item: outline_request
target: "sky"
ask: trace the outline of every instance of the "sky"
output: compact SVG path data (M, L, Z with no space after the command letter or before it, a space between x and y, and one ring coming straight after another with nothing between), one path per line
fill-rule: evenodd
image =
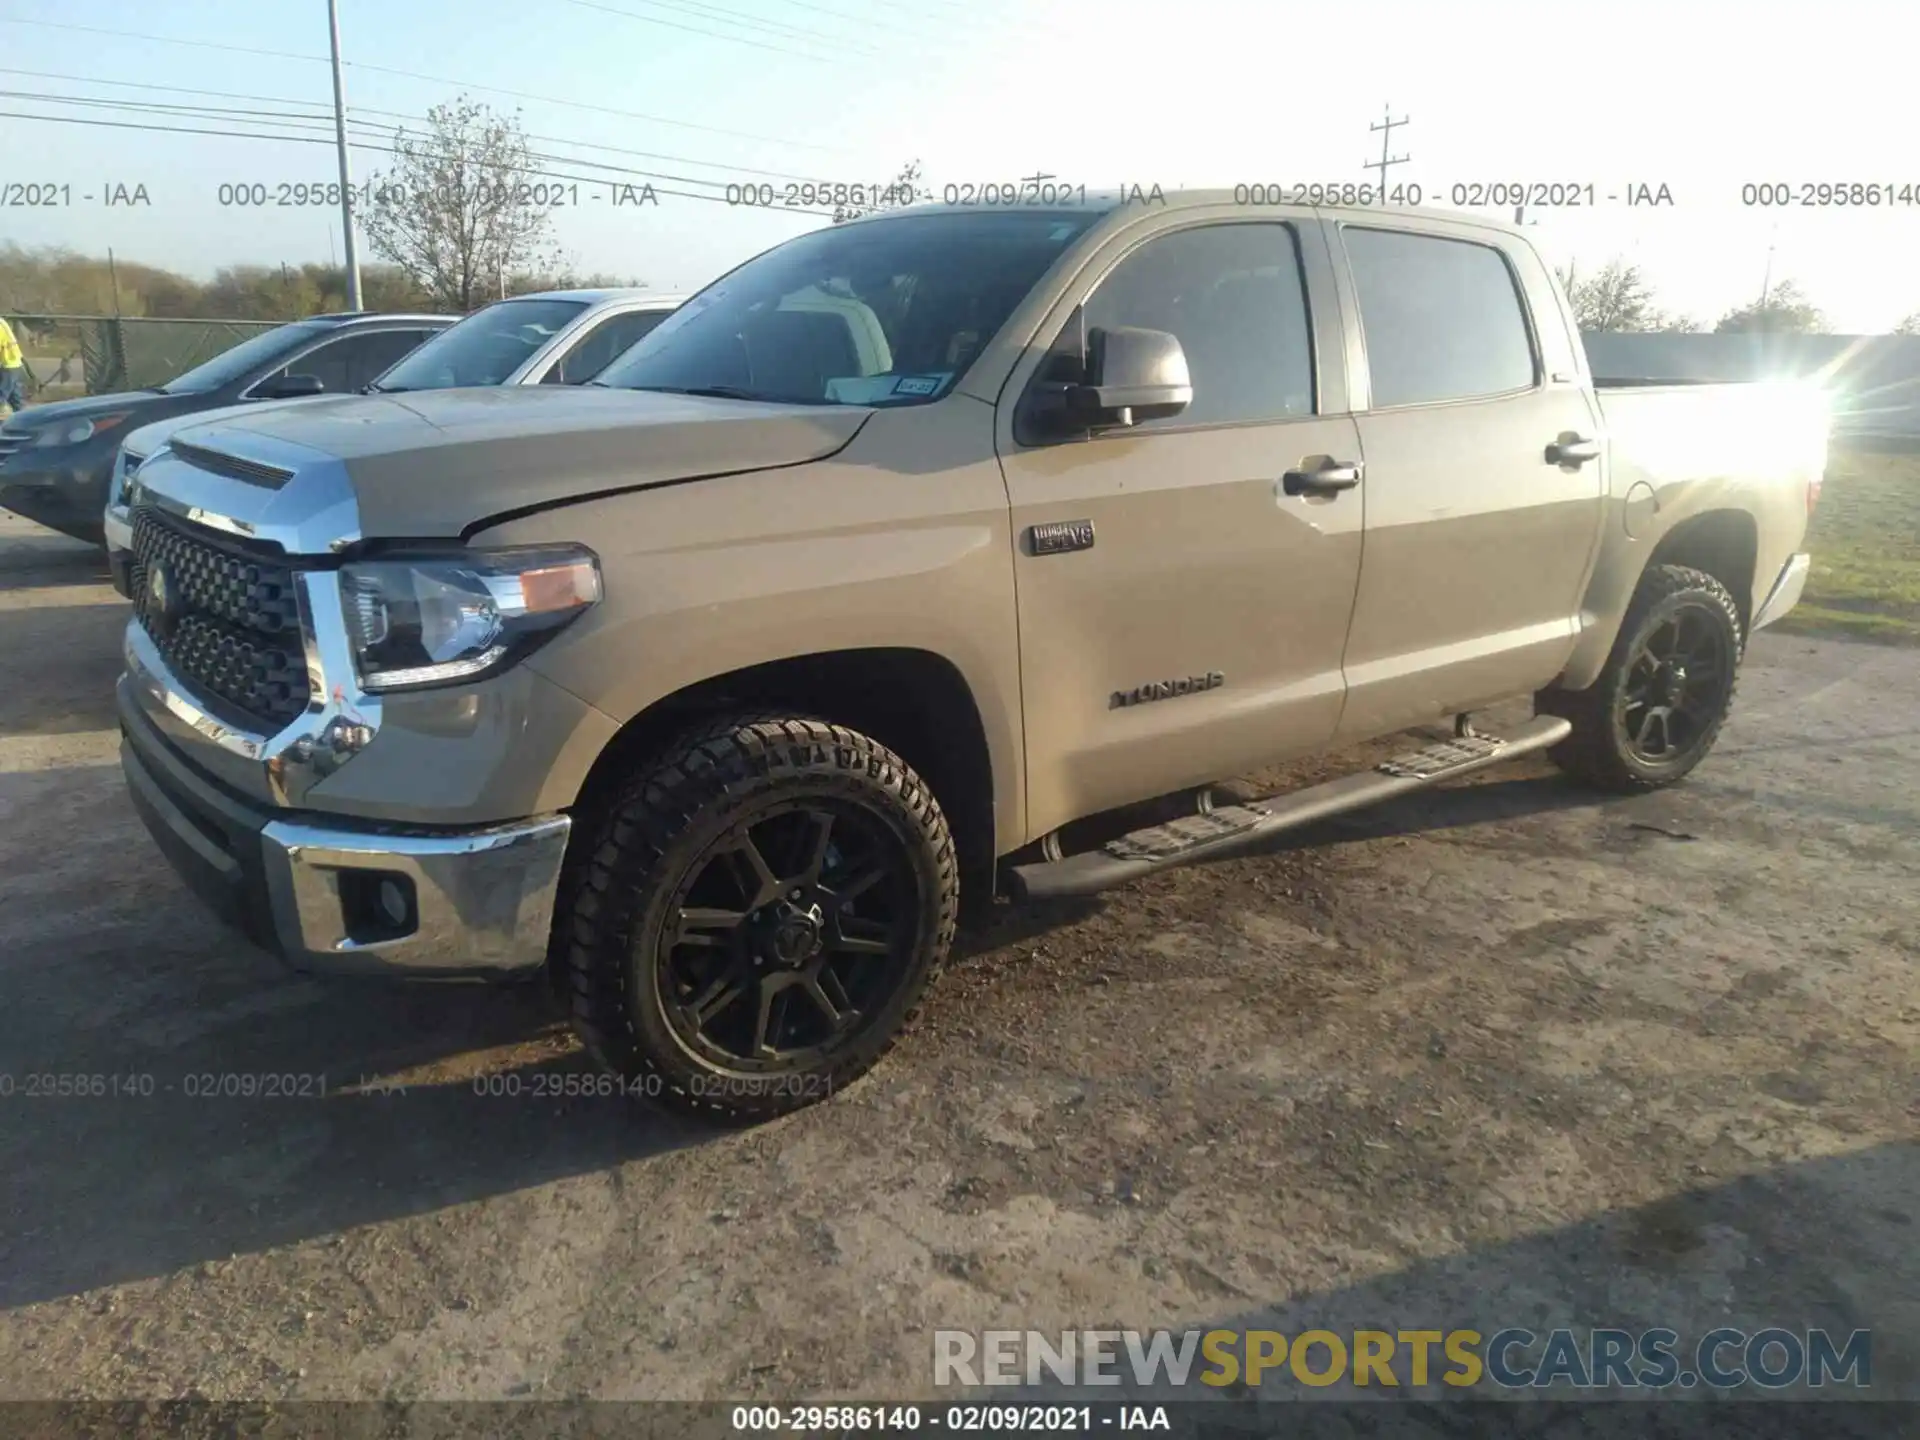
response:
M1392 118L1390 181L1445 207L1489 182L1592 190L1596 204L1527 212L1548 259L1589 271L1618 255L1642 267L1663 307L1708 323L1784 278L1795 282L1842 332L1879 332L1920 308L1920 151L1914 144L1910 24L1893 0L1473 3L1069 0L917 0L339 0L347 106L367 147L351 151L356 181L390 163L380 125L418 127L427 107L465 95L518 116L557 189L552 236L579 271L631 275L662 291L691 291L746 257L825 221L820 216L728 202L728 185L816 182L882 183L916 157L932 190L1041 175L1092 189L1368 182L1383 139L1369 127ZM326 0L0 0L0 242L65 246L209 277L222 264L323 261L341 254L338 210L321 205L247 206L222 200L335 180ZM1743 204L1744 185L1882 184L1881 205ZM613 186L651 183L658 205L615 205ZM1672 204L1629 207L1624 197L1642 184ZM21 205L28 184L59 203Z

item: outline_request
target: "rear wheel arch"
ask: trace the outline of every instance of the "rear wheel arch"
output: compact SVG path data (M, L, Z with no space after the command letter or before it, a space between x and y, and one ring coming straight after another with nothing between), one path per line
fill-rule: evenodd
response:
M1746 510L1725 508L1703 511L1677 523L1658 541L1642 569L1642 576L1661 566L1675 566L1702 572L1715 578L1731 595L1739 613L1743 640L1750 624L1759 539L1756 518Z
M1587 623L1553 689L1578 692L1597 682L1633 600L1648 576L1667 565L1700 571L1718 581L1733 598L1743 643L1750 628L1758 550L1758 525L1753 515L1742 509L1719 507L1683 516L1649 545L1622 540L1618 531L1613 532L1582 604Z

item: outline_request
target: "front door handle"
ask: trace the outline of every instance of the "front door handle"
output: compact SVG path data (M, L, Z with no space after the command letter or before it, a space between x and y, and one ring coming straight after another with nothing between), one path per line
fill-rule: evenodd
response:
M1569 432L1546 448L1546 461L1551 464L1578 467L1590 461L1598 459L1602 448L1597 440Z
M1358 462L1332 461L1312 470L1290 470L1283 475L1282 488L1286 495L1329 494L1354 488L1360 484L1364 467Z

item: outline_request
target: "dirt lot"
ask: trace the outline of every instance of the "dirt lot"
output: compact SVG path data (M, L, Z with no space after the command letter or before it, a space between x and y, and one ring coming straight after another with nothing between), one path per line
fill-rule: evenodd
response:
M1656 797L1600 803L1537 767L1496 773L1317 831L1270 853L1142 883L1081 908L1003 913L964 942L919 1031L873 1076L827 1104L756 1132L709 1135L616 1100L528 1098L535 1077L586 1068L537 992L328 987L288 978L206 919L147 841L122 794L109 696L124 612L82 549L0 518L0 1068L14 1079L0 1106L0 1397L759 1397L928 1395L934 1327L1526 1325L1873 1327L1875 1394L1920 1392L1920 656L1894 648L1761 636L1722 747L1690 785ZM325 1099L190 1098L196 1075L324 1075ZM34 1073L154 1078L151 1097L25 1098ZM518 1076L519 1097L477 1095L474 1076Z

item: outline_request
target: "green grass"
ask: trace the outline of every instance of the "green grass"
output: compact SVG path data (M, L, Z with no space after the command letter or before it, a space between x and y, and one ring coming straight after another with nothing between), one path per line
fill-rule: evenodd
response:
M1813 560L1801 603L1774 627L1781 632L1838 636L1898 645L1920 645L1920 454L1878 454L1835 449L1830 455L1821 499L1805 542Z

